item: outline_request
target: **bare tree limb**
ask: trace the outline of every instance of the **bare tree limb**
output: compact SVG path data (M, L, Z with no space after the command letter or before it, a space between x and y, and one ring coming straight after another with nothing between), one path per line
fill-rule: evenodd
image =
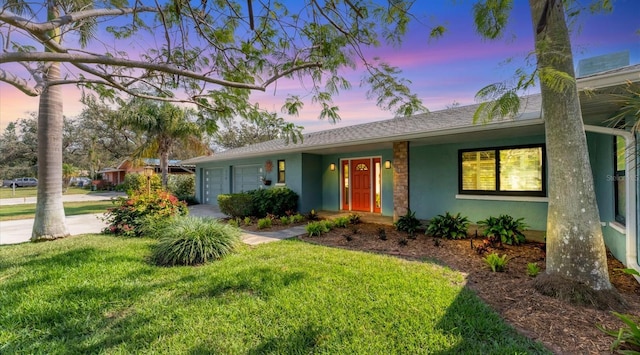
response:
M1 68L0 69L0 80L9 84L15 87L22 92L29 96L35 97L41 95L42 89L39 90L29 85L28 81L21 78Z

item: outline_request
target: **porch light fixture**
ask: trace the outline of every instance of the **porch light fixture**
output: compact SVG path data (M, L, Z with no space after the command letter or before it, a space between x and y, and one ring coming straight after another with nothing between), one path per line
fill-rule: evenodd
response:
M335 171L336 167L337 166L333 163L331 163L329 167L331 171Z
M391 164L390 160L386 160L384 164L385 169L389 169L391 168Z

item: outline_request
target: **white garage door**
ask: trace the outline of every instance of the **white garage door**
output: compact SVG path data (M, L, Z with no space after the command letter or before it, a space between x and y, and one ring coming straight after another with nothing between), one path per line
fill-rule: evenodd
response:
M223 193L223 168L213 168L211 169L204 169L204 179L203 183L204 189L204 204L217 205L217 196Z
M252 165L250 166L238 166L234 167L234 181L233 188L235 193L252 190L258 189L261 183L260 178L260 165Z

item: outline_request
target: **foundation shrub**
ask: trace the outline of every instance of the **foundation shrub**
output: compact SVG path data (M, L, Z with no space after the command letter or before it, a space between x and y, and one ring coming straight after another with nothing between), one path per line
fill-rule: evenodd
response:
M246 193L237 193L235 194L224 194L218 195L217 199L219 207L221 212L231 217L236 218L243 218L252 215L253 207L252 196Z
M277 216L282 216L287 215L288 212L297 210L299 195L290 189L285 187L274 187L276 188L254 190L247 192L251 196L253 207L253 215L257 217L264 217L269 214Z
M431 219L427 227L426 233L435 237L440 237L450 239L462 239L467 238L467 233L469 222L468 218L460 215L460 213L453 215L446 211L445 215L439 215Z
M509 215L501 215L498 217L489 217L486 219L477 222L479 226L483 227L483 233L491 242L505 243L509 245L518 245L525 242L525 238L523 231L527 229L527 225L523 222L524 218L515 219Z
M415 217L415 213L409 209L405 215L399 217L398 219L394 224L396 230L405 232L410 235L414 235L417 230L421 225L420 220Z

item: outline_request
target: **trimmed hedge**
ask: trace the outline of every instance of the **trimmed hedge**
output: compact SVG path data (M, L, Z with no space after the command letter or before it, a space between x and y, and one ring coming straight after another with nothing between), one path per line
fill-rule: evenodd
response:
M255 190L249 191L248 194L252 196L253 208L253 215L257 217L264 217L270 214L277 216L282 216L287 214L287 212L293 212L297 211L298 203L298 194L286 187L274 187L276 188Z
M224 194L218 195L217 199L219 207L222 213L235 218L243 218L247 216L251 216L253 213L253 209L252 196L246 193L238 193L234 194Z
M253 190L242 193L218 195L218 202L221 212L234 218L238 217L242 218L248 216L252 216L260 218L264 217L268 215L283 216L289 213L297 211L298 203L298 194L286 187L274 187L276 188Z

